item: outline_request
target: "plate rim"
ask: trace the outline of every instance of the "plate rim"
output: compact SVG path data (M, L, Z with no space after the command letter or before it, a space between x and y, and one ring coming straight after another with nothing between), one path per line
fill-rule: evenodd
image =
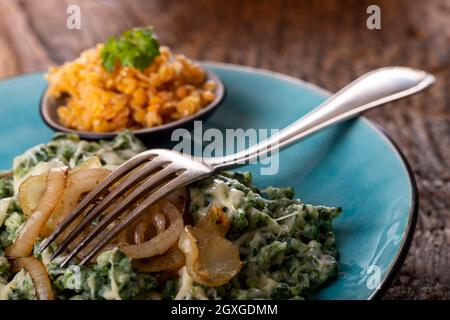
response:
M406 157L398 145L382 127L364 116L358 117L369 126L388 144L399 159L407 173L409 182L411 189L411 208L408 213L408 221L404 232L402 236L402 240L398 250L394 258L386 271L379 288L375 289L366 300L374 300L382 298L385 293L392 283L396 275L404 263L412 242L418 218L419 198L418 189L416 179L412 169ZM229 63L204 60L197 61L206 67L210 66L212 67L223 68L271 76L294 84L312 90L324 98L328 97L333 93L319 86L296 77L265 69ZM32 71L0 78L0 84L5 81L18 79L22 77L44 74L46 71L40 70Z
M417 183L412 169L406 157L396 142L390 136L383 127L364 116L358 117L369 126L391 147L392 151L396 154L403 166L408 176L409 184L411 188L411 207L408 213L408 221L404 232L402 236L402 240L398 250L394 258L386 271L379 288L375 289L366 300L376 300L381 299L392 283L397 273L403 265L410 248L413 239L418 217L419 199ZM200 61L203 65L222 68L233 69L250 73L257 73L275 77L312 90L327 99L332 93L332 92L319 86L296 77L269 70L247 66L228 63L209 61Z

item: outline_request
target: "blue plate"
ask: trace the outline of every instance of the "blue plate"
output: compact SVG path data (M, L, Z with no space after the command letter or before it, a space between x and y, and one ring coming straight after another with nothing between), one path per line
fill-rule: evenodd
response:
M335 231L340 257L340 273L338 278L328 284L315 296L319 299L367 299L379 297L388 286L395 272L403 261L413 234L417 212L416 185L405 159L391 141L371 123L362 117L328 129L301 142L280 153L278 175L261 176L259 165L250 165L241 169L253 171L255 184L260 187L273 186L293 186L296 190L296 196L309 203L343 207L343 214L335 220ZM204 129L209 128L255 128L278 129L283 128L322 102L330 93L314 86L290 77L266 71L223 64L207 63L224 81L228 94L223 104L207 122ZM10 169L13 158L31 146L48 141L54 133L41 121L38 108L40 96L46 85L41 73L35 73L0 81L0 142L0 169Z

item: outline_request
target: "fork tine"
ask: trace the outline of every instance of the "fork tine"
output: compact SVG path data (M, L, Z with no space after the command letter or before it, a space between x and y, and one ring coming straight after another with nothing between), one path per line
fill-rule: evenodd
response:
M118 217L138 199L151 190L158 183L160 183L181 169L174 165L169 165L157 173L156 173L141 185L134 190L107 215L103 218L85 238L83 238L69 254L61 264L62 267L68 262L85 247L91 242L93 238L109 225L112 221Z
M81 201L78 205L55 229L48 238L43 241L39 246L38 253L40 253L54 241L63 231L70 224L94 201L114 183L118 180L137 167L147 161L159 156L151 152L144 152L139 154L125 162L114 171L93 190Z
M158 159L156 158L143 166L142 168L132 174L123 181L115 188L99 203L94 206L91 210L87 212L83 220L67 235L54 252L50 260L52 260L57 256L79 235L80 231L102 213L105 209L109 207L114 200L115 200L133 185L143 180L162 166L169 164L168 160Z
M185 171L171 180L167 181L167 183L162 185L146 199L141 204L110 230L104 228L102 236L97 237L100 239L86 256L82 260L80 264L82 265L89 261L93 257L110 241L126 228L129 224L133 222L145 213L147 209L157 201L171 192L176 188L185 186L206 176L204 175L193 176Z

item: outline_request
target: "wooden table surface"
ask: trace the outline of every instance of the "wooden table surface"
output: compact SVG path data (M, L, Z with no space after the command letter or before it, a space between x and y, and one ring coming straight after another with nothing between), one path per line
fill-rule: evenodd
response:
M332 91L337 90L356 77L374 68L391 65L404 65L426 70L437 76L437 83L430 91L371 112L367 116L382 126L405 153L417 178L420 195L420 212L414 239L405 263L384 298L389 299L450 299L450 162L450 114L449 110L450 36L450 0L387 0L383 1L339 0L280 1L257 0L198 0L193 1L143 0L100 1L84 0L0 0L0 78L26 72L45 69L50 65L73 59L84 49L104 40L110 35L134 26L153 24L162 42L193 58L227 62L264 68L288 74L309 81ZM382 30L366 29L367 7L375 3L381 7ZM81 30L67 30L66 25L68 4L78 4L81 9Z

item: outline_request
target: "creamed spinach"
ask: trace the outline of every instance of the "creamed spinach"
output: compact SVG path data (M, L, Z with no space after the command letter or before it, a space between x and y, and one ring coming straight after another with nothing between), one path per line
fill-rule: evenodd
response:
M239 246L243 268L228 284L218 287L208 287L194 283L184 268L179 271L179 275L159 284L156 274L142 274L133 269L131 259L119 250L115 249L102 253L92 265L81 266L74 263L62 269L58 265L58 260L50 262L52 246L40 255L35 254L46 266L53 289L58 299L241 299L310 299L317 289L338 273L338 258L332 224L332 220L339 215L340 209L306 204L295 198L293 188L268 188L260 191L253 185L250 173L225 172L195 183L189 189L190 198L189 212L196 221L206 214L211 204L218 206L223 210L230 222L230 229L225 236ZM74 167L90 157L97 156L105 166L116 166L143 150L143 145L130 133L119 134L113 141L86 142L73 135L60 134L47 144L36 146L15 159L12 176L0 175L0 299L35 299L34 287L29 275L23 270L15 274L11 273L11 265L3 251L12 244L25 221L25 217L17 201L18 184L31 174L36 174L45 168L63 165Z

